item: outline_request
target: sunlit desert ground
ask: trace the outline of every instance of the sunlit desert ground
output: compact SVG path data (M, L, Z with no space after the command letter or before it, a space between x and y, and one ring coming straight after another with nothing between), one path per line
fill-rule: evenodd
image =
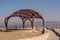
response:
M50 30L45 30L45 33L43 34L40 33L42 32L35 30L30 30L32 29L26 30L28 29L22 30L23 29L19 30L10 30L7 32L0 32L0 40L59 40L59 37L56 36L55 33ZM60 29L58 28L56 29L55 30L59 33L60 33Z
M27 38L36 36L41 35L40 32L34 32L31 30L10 30L7 32L0 32L0 40L15 40L23 38Z

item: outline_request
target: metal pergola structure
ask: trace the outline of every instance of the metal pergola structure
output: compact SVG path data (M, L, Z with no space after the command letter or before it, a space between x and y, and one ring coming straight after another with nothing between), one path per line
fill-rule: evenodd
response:
M12 17L20 17L22 19L23 25L23 29L24 27L25 21L28 20L31 22L32 30L34 27L33 26L34 22L34 18L37 18L42 19L43 23L43 28L44 26L44 20L42 16L40 15L41 14L31 9L22 9L20 10L19 10L15 12L9 16L5 18L4 22L5 24L6 30L8 30L8 20Z

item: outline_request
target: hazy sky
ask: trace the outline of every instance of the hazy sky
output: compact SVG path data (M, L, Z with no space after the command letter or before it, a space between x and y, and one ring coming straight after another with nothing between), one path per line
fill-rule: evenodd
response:
M60 21L60 0L0 0L0 19L1 21L5 19L4 18L10 15L14 12L21 9L27 9L25 8L29 9L32 9L38 12L44 17L45 21ZM17 18L17 20L18 20L18 19Z

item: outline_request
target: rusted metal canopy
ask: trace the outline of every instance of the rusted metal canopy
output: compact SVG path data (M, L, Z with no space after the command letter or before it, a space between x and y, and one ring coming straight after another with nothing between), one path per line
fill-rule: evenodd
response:
M11 17L20 17L22 19L23 25L23 29L24 27L25 21L28 20L31 22L32 30L33 28L34 18L37 18L42 19L43 23L43 28L44 26L44 20L42 16L40 15L41 14L33 10L29 9L23 9L19 10L10 15L11 16L6 17L4 21L6 29L8 30L8 25L7 27L8 21Z

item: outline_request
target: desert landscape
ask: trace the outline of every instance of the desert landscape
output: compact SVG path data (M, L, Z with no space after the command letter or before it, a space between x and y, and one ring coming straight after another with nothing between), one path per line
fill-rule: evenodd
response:
M60 0L0 0L0 40L60 40Z
M45 28L45 33L43 34L41 34L41 29L31 29L33 30L30 29L26 30L28 29L21 30L23 29L17 30L11 29L7 32L2 32L1 30L0 35L0 40L59 40L60 38L60 37L55 34L52 30ZM58 28L57 29L53 29L59 34L60 34L60 29Z

